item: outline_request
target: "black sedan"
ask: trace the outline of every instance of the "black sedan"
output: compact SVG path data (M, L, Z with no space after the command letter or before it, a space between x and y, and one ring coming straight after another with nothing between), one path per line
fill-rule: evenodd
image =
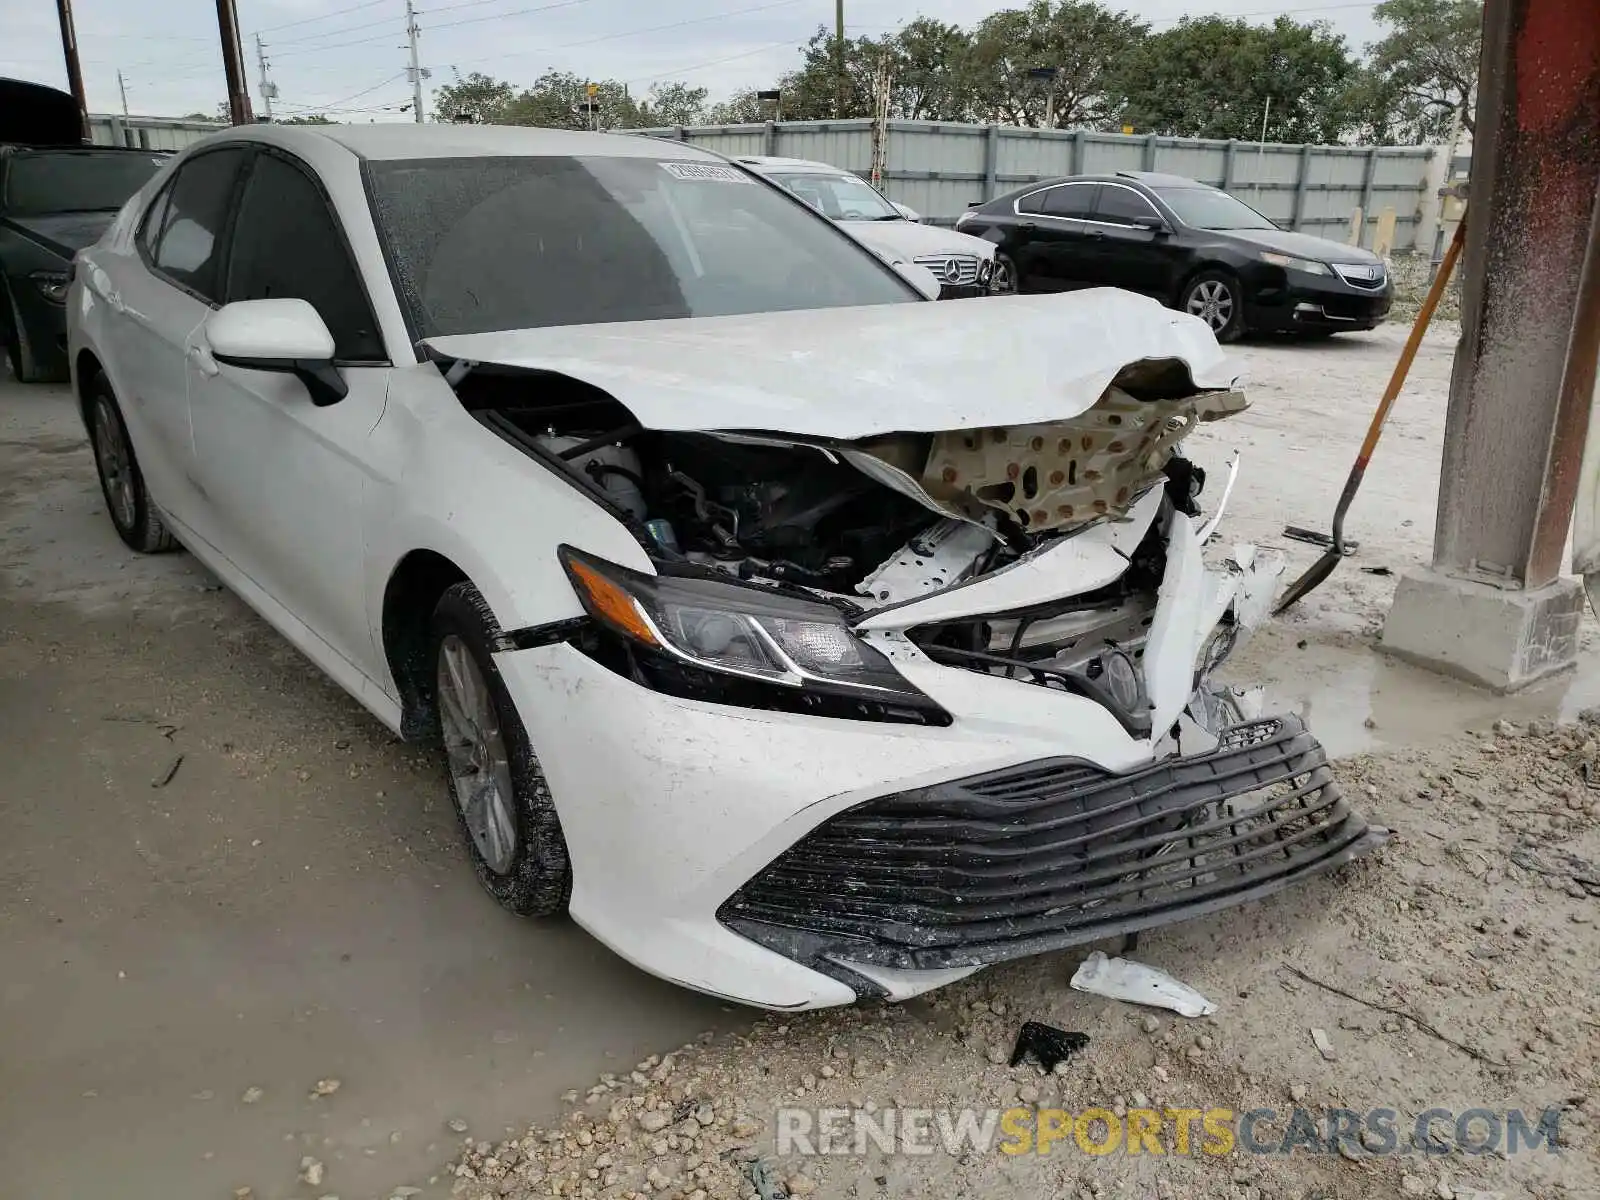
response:
M1018 291L1041 292L1110 285L1147 294L1207 321L1220 341L1231 341L1246 331L1300 331L1319 334L1375 328L1389 311L1394 293L1382 259L1365 250L1326 239L1286 231L1228 193L1181 176L1128 172L1105 176L1081 176L1034 183L980 205L961 216L956 228L997 243L996 278L1008 271Z
M26 383L67 378L65 303L72 259L78 250L97 241L125 201L154 174L166 157L156 152L93 147L0 147L0 340L17 379Z

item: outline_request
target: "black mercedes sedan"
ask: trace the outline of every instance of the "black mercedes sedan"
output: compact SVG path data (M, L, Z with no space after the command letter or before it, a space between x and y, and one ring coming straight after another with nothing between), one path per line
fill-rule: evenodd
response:
M1323 238L1286 231L1229 193L1184 177L1143 172L1038 181L977 206L962 215L955 228L996 243L996 280L1009 272L1016 291L1043 292L1109 285L1146 294L1207 321L1220 341L1232 341L1247 331L1298 331L1317 334L1371 329L1381 322L1391 307L1394 292L1382 259L1368 251Z

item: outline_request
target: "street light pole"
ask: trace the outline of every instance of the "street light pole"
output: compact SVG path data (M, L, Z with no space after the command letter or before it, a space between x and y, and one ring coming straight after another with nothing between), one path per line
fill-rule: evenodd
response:
M91 139L85 93L78 53L70 0L57 0L57 5L66 71L70 90L78 110L82 136L86 142Z
M406 0L406 16L410 66L408 71L413 87L413 108L415 123L424 123L422 79L423 73L419 63L418 38L419 30L416 23L414 6L411 0Z
M253 118L248 92L234 0L217 0L218 24L226 78L230 119L233 125L252 124Z
M842 119L845 115L846 78L844 0L836 0L836 91L835 114L836 119Z

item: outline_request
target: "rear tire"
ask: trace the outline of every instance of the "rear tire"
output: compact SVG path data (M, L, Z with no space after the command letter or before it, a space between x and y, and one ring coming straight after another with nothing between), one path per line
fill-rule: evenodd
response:
M1182 310L1207 322L1219 342L1226 343L1235 341L1245 332L1242 288L1237 278L1230 273L1219 270L1207 270L1196 275L1184 284L1177 307Z
M88 426L102 492L108 512L119 536L130 548L141 553L159 553L173 550L178 544L163 523L150 498L119 408L105 375L98 372L88 383Z
M448 587L436 606L431 623L430 647L440 736L445 749L448 790L474 870L483 888L505 909L519 916L549 916L565 912L571 892L572 874L564 838L550 790L519 715L499 673L491 649L498 626L483 597L469 581Z

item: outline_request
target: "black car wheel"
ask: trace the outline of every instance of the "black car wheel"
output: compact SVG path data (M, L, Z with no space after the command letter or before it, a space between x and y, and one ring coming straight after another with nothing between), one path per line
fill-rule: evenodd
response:
M1244 332L1242 292L1238 280L1229 273L1213 270L1200 273L1185 284L1179 305L1182 310L1200 318L1208 324L1219 342L1232 342Z
M177 543L163 523L151 500L135 456L127 430L108 382L103 374L97 374L89 383L88 425L99 478L109 514L119 536L130 548L143 553L158 553L174 549Z
M1010 295L1020 292L1020 279L1014 261L1002 253L996 253L989 289L990 295Z
M476 875L484 888L504 909L521 916L548 916L565 912L573 879L566 846L551 792L526 731L493 658L492 642L498 628L484 598L469 581L446 589L432 616L431 635L439 729L445 752L450 794Z

